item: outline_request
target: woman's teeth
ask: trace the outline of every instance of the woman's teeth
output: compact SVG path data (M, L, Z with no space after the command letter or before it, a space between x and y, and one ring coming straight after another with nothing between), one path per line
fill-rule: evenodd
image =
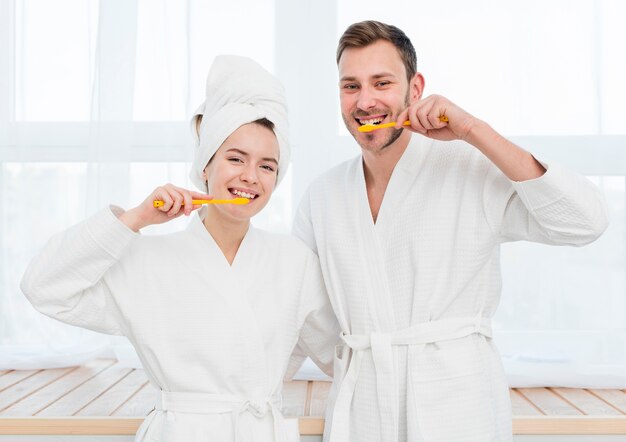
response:
M250 199L254 199L257 195L244 192L237 190L233 190L230 192L238 196Z

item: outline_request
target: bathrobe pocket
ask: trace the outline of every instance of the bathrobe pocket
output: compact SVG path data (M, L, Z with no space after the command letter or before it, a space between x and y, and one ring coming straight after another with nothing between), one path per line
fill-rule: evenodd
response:
M411 368L409 372L410 380L409 400L413 398L419 430L425 442L451 441L460 442L488 442L494 439L494 419L487 363L484 354L486 347L484 337L480 335L471 335L464 338L409 348L409 353Z

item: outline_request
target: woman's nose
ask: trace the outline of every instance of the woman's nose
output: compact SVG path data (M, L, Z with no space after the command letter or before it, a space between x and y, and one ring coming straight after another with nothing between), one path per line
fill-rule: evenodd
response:
M251 165L247 165L242 172L241 180L250 183L256 183L258 178L257 174L257 170L255 166Z

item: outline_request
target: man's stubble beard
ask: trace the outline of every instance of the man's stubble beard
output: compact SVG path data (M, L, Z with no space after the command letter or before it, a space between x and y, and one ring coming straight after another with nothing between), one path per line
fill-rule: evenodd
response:
M388 139L383 146L378 149L379 153L383 151L394 143L402 134L404 129L403 128L392 131ZM353 133L349 126L348 121L342 113L342 118L346 127L349 131L357 143L363 148L363 146L358 140L355 133ZM405 108L410 106L410 88L407 92L405 99ZM367 139L371 141L374 137L374 135L366 135ZM354 119L351 114L350 118Z

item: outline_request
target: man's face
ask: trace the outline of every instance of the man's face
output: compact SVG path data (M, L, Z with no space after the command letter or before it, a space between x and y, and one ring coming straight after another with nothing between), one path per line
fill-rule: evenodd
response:
M392 128L378 130L363 134L357 130L359 126L370 123L377 124L396 121L398 114L409 106L410 102L419 97L421 90L409 84L403 62L395 46L388 41L380 40L365 47L345 49L338 64L339 74L340 100L342 116L348 130L363 149L379 151L390 145L402 135L403 131Z

